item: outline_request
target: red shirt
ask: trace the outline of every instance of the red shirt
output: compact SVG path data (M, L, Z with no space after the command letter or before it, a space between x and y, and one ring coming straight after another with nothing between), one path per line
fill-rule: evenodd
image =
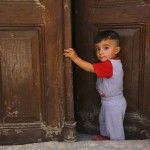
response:
M108 78L112 77L113 73L113 68L112 64L110 60L106 60L108 61L100 62L99 62L95 64L93 64L94 69L97 76L97 77L102 78L103 77ZM115 59L117 60L120 58L116 57Z

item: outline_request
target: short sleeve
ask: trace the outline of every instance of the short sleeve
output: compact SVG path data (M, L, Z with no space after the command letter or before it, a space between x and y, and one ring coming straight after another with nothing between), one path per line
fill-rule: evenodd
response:
M106 61L93 64L94 70L97 76L97 77L101 78L104 77L108 78L112 77L113 73L113 68L112 64L110 60L108 60Z

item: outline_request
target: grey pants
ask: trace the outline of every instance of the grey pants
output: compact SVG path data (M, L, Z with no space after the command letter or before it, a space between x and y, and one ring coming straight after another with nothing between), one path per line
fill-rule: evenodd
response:
M102 103L101 109L99 115L100 131L101 135L107 136L112 140L123 140L125 139L123 123L126 107L126 101L123 95L117 95L119 96L109 97L108 98L102 97L101 103Z

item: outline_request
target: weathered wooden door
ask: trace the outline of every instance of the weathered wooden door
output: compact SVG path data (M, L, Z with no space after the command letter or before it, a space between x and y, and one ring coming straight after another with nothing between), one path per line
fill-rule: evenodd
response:
M127 108L125 120L125 124L126 138L139 139L150 138L150 81L149 77L150 71L150 1L148 0L86 0L82 1L78 0L73 2L74 14L74 47L76 48L77 52L82 58L91 62L95 62L96 60L93 48L93 39L97 32L107 29L111 29L114 30L120 34L122 43L121 57L123 64L124 72L124 94L126 98L127 102ZM86 72L75 66L74 73L75 83L74 81L75 89L74 91L75 95L75 101L76 119L78 123L77 126L78 131L81 132L94 134L99 132L98 125L98 116L100 105L100 99L96 91L95 86L95 81L96 79L95 75Z
M45 140L59 140L64 123L70 121L73 123L73 115L74 113L70 106L72 106L72 100L71 84L71 80L69 79L71 71L72 70L64 69L72 64L68 61L64 62L63 52L64 46L68 47L71 43L71 33L69 30L71 25L69 21L70 7L70 2L66 0L0 0L0 144L22 143L33 142L39 142ZM68 84L69 86L69 97L65 94ZM69 104L69 108L64 107L65 103ZM65 73L65 70L68 70L70 73ZM65 74L69 76L67 79ZM69 113L69 116L65 115Z

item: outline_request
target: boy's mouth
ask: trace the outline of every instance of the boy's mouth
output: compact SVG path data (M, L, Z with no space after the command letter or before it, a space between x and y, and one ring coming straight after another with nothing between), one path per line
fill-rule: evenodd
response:
M98 58L103 59L106 58L104 57L106 56L102 56Z

